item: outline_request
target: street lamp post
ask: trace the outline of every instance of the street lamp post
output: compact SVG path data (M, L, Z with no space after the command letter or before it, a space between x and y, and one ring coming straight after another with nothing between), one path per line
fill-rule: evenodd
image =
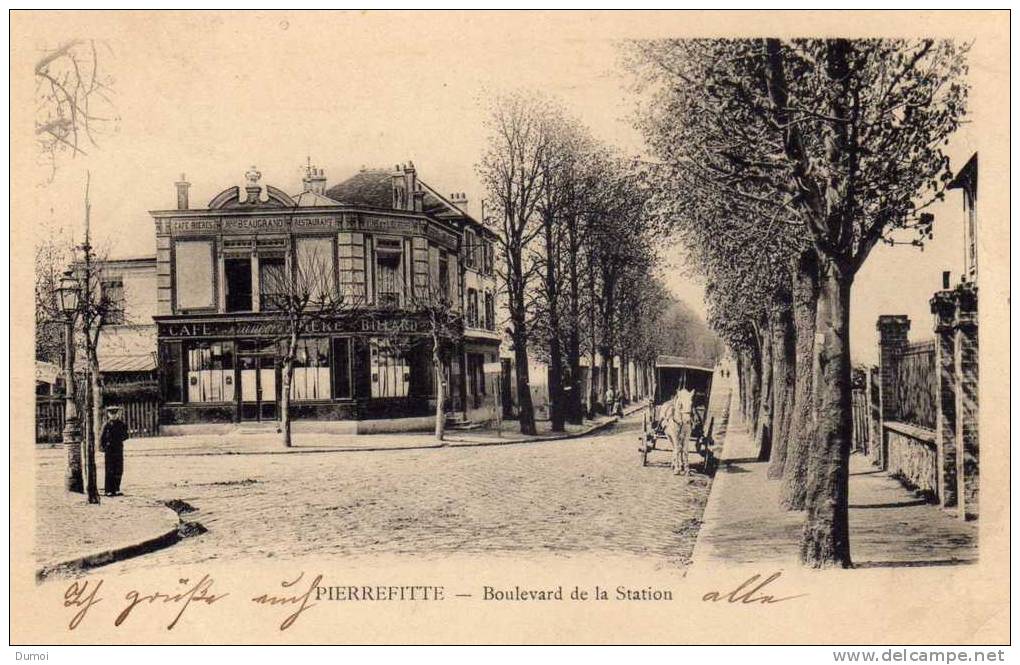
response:
M64 338L65 412L62 440L66 450L68 461L65 479L65 486L68 491L80 493L84 492L82 472L81 447L81 433L75 399L74 372L74 319L78 308L79 286L71 271L66 271L61 279L59 288L60 306L65 318Z

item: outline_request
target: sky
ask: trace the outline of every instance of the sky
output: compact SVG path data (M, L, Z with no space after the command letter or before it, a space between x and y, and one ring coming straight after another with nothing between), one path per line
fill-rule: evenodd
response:
M481 189L475 170L485 144L485 101L496 93L518 89L538 89L559 99L595 136L629 154L643 153L643 141L630 123L636 102L612 36L624 36L631 19L598 14L570 18L547 13L511 19L476 13L430 16L413 13L237 13L227 14L90 14L32 23L13 47L13 56L31 64L45 48L77 36L100 39L111 48L105 63L114 80L119 127L85 157L61 163L54 177L37 165L31 203L40 233L80 236L85 169L90 170L93 234L116 257L154 255L155 237L149 210L174 207L174 183L184 173L191 184L191 207L203 206L224 188L243 183L243 174L254 164L265 182L291 193L299 193L305 159L324 169L330 186L364 167L387 167L413 160L422 179L441 192L467 192L470 212L479 213ZM958 275L962 267L962 208L958 191L936 209L935 240L922 252L914 248L878 246L860 274L853 289L851 344L855 358L874 362L875 320L879 314L907 314L913 320L912 338L932 336L928 301L946 269ZM662 276L675 294L704 316L703 290L678 246L667 251ZM952 144L953 163L961 166L976 148L964 131ZM31 78L31 66L24 68L23 81Z

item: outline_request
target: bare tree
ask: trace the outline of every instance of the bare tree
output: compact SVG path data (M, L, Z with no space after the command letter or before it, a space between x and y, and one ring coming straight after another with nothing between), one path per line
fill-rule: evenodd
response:
M428 327L428 333L431 339L431 350L435 391L435 425L434 432L437 440L442 441L445 435L445 424L446 380L444 368L448 366L449 360L458 342L463 336L463 319L456 305L455 294L451 293L449 279L442 280L437 270L429 272L425 280L415 284L409 291L409 311L423 317Z
M98 146L97 138L113 129L118 121L113 102L113 80L103 67L103 59L113 54L107 46L94 40L75 39L48 50L35 64L36 100L35 134L41 154L55 172L58 160L64 153L74 157L88 154L88 149Z
M100 504L96 463L96 448L100 440L102 427L103 396L98 353L100 338L104 327L122 317L121 304L111 299L109 292L103 288L101 262L96 260L95 248L91 243L90 220L91 215L90 188L90 174L86 173L85 193L85 233L83 243L74 249L82 251L81 258L74 265L73 270L78 282L77 317L85 360L85 381L83 400L82 454L83 480L88 503Z
M315 244L302 248L299 241L296 251L291 251L287 261L277 269L267 270L260 276L262 287L260 309L275 313L277 319L276 338L281 347L282 374L281 379L280 424L283 446L292 446L292 431L290 410L293 375L300 344L317 322L327 321L332 325L344 325L370 313L365 307L365 297L350 288L343 288L338 284L331 243Z
M534 95L515 94L496 98L490 110L488 147L477 169L487 192L487 199L495 203L497 215L484 221L496 232L503 262L496 271L506 291L517 377L520 431L526 434L536 434L536 426L530 388L528 345L530 333L529 287L539 274L540 266L532 257L530 246L542 229L538 216L539 203L545 182L542 164L553 143L552 121L553 113L546 99Z
M64 316L56 297L62 274L70 263L73 250L69 243L62 242L61 238L50 237L40 239L35 248L35 353L37 359L60 364L64 363Z

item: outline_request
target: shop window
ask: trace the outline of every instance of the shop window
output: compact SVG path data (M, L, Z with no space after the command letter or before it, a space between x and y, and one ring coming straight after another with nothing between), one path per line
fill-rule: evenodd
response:
M366 279L364 235L360 233L341 232L338 237L339 269L340 281L344 296L358 303L363 302L366 296Z
M468 288L467 305L467 325L474 328L478 327L479 322L478 297L478 293L476 289Z
M438 275L437 279L438 285L438 293L439 297L445 300L449 300L451 296L449 286L450 282L449 271L449 259L446 252L440 251L438 261Z
M479 408L483 405L483 401L486 391L484 372L485 355L481 354L467 354L467 389L471 402L472 408Z
M348 399L352 397L351 382L352 377L351 372L351 338L335 338L332 340L333 354L332 372L333 376L333 396L338 399Z
M485 292L485 320L484 324L486 329L491 331L495 330L495 310L494 295L490 292Z
M176 306L179 311L214 308L214 281L212 240L182 240L175 243L175 278Z
M402 243L399 239L377 238L376 243L376 301L378 305L386 307L400 307L403 289Z
M104 310L103 315L103 323L112 325L125 323L125 297L123 281L120 279L108 279L101 282L101 293Z
M251 261L249 256L244 257L229 257L224 259L225 291L225 304L227 312L252 311L252 284Z
M296 246L297 274L301 292L309 295L312 305L321 305L328 301L336 291L336 269L335 256L332 239L323 237L297 238Z
M213 402L229 402L234 400L235 391L234 380L234 342L191 342L187 348L187 401L192 403Z
M478 263L476 259L476 254L478 241L475 233L468 229L465 233L465 262L467 267L474 269L478 267Z
M405 354L401 349L397 348L385 340L372 339L370 347L371 394L372 398L404 397L408 395L410 379L410 367Z
M483 241L483 272L487 275L493 274L494 264L493 244L488 241Z
M275 310L287 308L287 297L293 290L293 286L288 279L286 262L286 258L281 255L259 255L259 275L260 309L265 310Z
M331 398L331 377L329 357L329 340L325 338L299 339L293 365L293 372L291 384L291 399L296 401L305 400L327 400Z
M178 403L183 402L182 374L183 370L182 355L182 346L180 342L168 342L161 345L161 377L163 388L164 401L168 403Z

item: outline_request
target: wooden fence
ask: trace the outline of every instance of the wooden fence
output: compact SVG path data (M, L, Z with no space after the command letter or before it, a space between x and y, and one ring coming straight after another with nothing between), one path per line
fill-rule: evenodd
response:
M870 415L871 406L868 399L866 388L862 386L854 385L851 396L853 423L853 450L868 454L870 447L870 434L871 430Z
M36 443L59 443L62 439L65 406L63 396L36 396ZM124 419L131 438L157 436L159 432L158 418L159 404L157 400L135 400L119 404L124 410Z

